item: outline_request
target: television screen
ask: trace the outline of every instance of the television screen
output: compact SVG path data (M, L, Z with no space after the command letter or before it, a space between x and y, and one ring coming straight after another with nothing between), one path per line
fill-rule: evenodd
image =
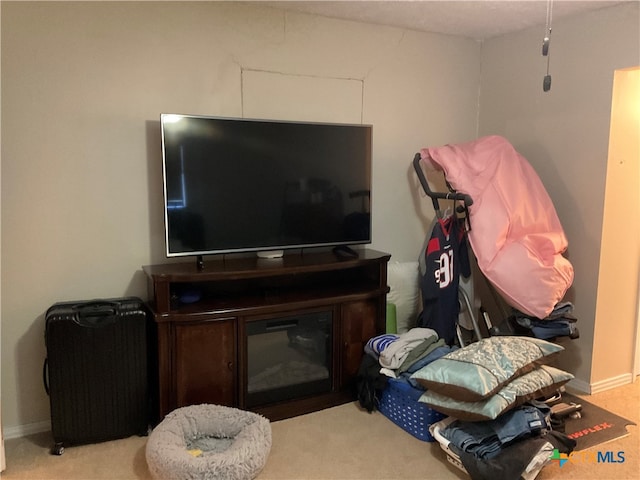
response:
M371 243L371 222L370 215L372 126L368 125L273 121L167 114L161 114L164 186L166 250L167 256L198 255L221 253L280 250L295 248Z

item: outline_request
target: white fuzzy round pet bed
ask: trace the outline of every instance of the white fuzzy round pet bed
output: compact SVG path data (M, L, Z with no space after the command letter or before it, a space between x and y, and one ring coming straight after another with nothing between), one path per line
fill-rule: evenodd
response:
M152 476L158 480L206 480L210 479L247 480L255 478L265 465L271 446L271 427L268 419L255 413L224 406L204 404L179 408L168 414L160 424L151 432L146 445L146 459Z

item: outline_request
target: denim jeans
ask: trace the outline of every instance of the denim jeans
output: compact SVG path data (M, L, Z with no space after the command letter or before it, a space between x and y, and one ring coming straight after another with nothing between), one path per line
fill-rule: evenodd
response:
M576 335L577 328L575 322L572 322L564 320L545 320L543 321L532 321L531 329L535 337L545 340L560 336L568 336L572 337Z
M443 436L460 450L470 453L479 458L488 459L493 457L499 453L503 447L517 440L535 435L549 430L550 420L550 408L543 403L534 401L511 410L490 421L468 422L457 420L453 422L442 432Z

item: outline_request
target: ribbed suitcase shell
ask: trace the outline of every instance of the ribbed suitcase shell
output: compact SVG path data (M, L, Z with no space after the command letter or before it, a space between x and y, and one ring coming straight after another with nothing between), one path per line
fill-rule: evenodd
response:
M52 453L61 454L64 450L63 444L76 444L91 443L147 433L150 416L147 337L148 319L146 308L140 298L128 297L116 299L58 303L48 309L46 315L45 340L47 352L45 384L48 389L50 399L52 432L56 445Z

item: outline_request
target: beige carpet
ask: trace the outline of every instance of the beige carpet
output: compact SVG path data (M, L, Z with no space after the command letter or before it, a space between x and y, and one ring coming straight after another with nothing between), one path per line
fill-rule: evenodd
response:
M366 479L371 480L421 479L426 480L469 479L466 475L447 463L444 455L437 443L427 443L416 439L395 425L379 413L370 414L359 409L355 402L315 413L273 423L273 445L267 464L257 479L318 480ZM92 445L69 447L61 457L48 454L53 441L49 434L39 434L6 441L7 470L0 475L3 480L27 479L32 480L49 480L151 479L145 460L145 438L135 437ZM545 467L537 478L543 480L554 478L611 480L640 479L640 447L637 427L631 426L628 436L594 448L595 452L623 452L624 463L594 463L592 458L582 457L573 459L560 468L556 461ZM640 380L632 384L585 398L593 403L638 423L640 419Z

